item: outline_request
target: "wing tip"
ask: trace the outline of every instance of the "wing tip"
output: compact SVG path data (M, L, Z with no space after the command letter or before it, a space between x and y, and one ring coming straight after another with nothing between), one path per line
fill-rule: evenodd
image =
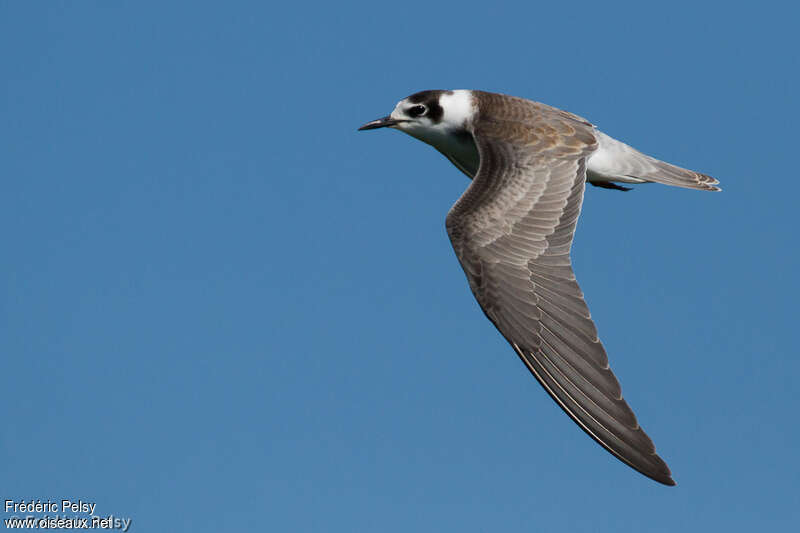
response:
M651 468L644 469L634 465L629 462L624 461L630 466L647 477L661 484L668 486L674 486L677 484L672 476L671 470L659 455L653 452L652 457L653 463Z
M673 478L672 479L671 473L668 472L664 474L658 475L644 474L648 477L652 479L657 482L666 486L676 486L677 484Z
M667 486L673 486L677 485L672 476L671 471L666 463L655 451L655 447L649 437L637 423L637 431L641 432L649 443L650 452L648 457L644 456L644 461L635 461L620 452L594 432L581 420L577 413L573 412L540 375L525 355L525 352L514 342L508 341L522 361L544 389L580 428L588 435L616 458L641 474L657 482ZM616 439L620 438L612 433Z

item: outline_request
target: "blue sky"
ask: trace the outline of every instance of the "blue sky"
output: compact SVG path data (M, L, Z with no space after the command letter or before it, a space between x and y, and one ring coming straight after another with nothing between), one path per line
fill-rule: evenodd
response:
M365 3L327 4L244 2L4 2L0 8L0 238L0 346L5 424L0 431L0 476L3 499L80 499L97 503L97 514L132 518L131 531L568 531L785 530L800 519L796 319L800 257L796 232L798 87L797 6L786 2L737 7L728 3ZM436 151L395 131L355 132L361 123L385 115L407 94L431 88L478 88L536 99L585 116L610 134L652 155L718 177L725 191L715 195L649 184L627 193L588 188L573 252L574 266L626 397L672 470L679 486L667 489L625 467L585 436L544 393L476 305L445 234L444 214L469 183Z

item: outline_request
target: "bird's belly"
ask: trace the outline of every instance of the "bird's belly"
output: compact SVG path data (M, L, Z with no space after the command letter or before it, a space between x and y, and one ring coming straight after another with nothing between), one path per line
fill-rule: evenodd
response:
M611 182L642 183L646 181L629 175L625 172L629 166L627 159L632 148L618 141L599 131L595 131L599 145L596 151L592 153L586 164L587 181L594 182Z
M633 177L621 175L615 175L596 171L587 167L586 180L590 182L597 183L624 182L622 183L644 183L645 180Z

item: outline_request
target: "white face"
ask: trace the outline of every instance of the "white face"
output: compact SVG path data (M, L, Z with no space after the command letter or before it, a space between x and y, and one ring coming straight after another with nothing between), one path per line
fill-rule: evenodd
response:
M410 103L407 98L399 101L390 116L391 118L400 121L394 127L403 131L432 129L435 125L429 114L430 110L429 106L424 103Z
M400 122L393 127L419 137L429 134L442 134L457 129L463 129L472 118L474 111L473 100L469 90L457 90L440 94L435 101L412 102L407 98L399 101L390 117Z

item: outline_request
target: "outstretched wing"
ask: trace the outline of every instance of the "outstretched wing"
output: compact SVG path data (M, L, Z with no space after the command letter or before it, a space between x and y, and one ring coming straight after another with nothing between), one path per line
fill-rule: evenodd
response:
M482 93L472 131L480 156L480 167L474 181L447 215L447 231L473 292L488 318L495 324L542 386L579 426L616 457L650 478L668 485L674 485L669 468L656 453L652 441L640 427L632 410L622 397L620 385L608 365L607 356L573 273L569 253L584 193L587 158L598 145L590 125L579 118L515 98L510 106L505 99ZM490 106L490 115L481 109Z

